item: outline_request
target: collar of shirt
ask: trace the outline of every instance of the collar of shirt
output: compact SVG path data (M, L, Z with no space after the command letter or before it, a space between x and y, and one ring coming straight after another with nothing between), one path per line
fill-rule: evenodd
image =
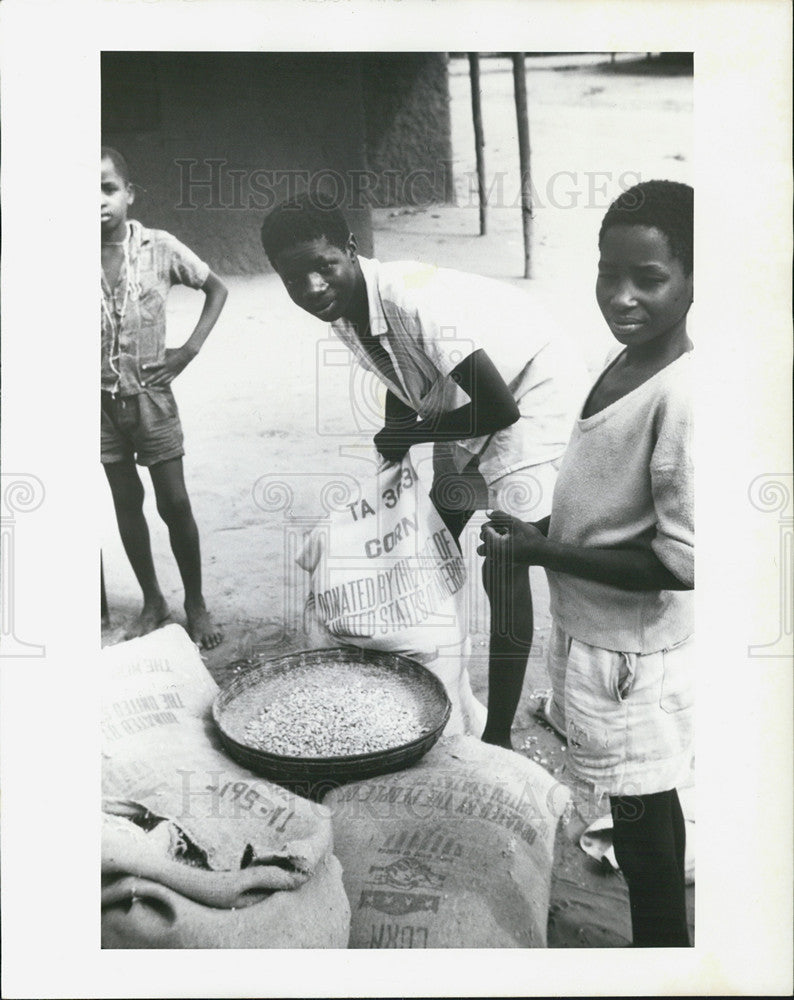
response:
M127 280L127 264L129 264L131 280L134 284L137 273L137 263L141 246L149 243L151 239L149 230L144 228L137 220L128 220L128 237L126 251L115 287L111 289L102 270L101 277L102 292L109 304L117 307L116 297L119 292L122 300L124 296L124 285ZM135 288L129 290L134 292Z
M371 335L379 337L388 332L389 326L385 316L379 291L379 278L380 264L378 260L358 256L357 259L364 277L367 296L368 310ZM359 343L353 323L343 317L331 323L332 328L337 335L347 343L352 342Z
M357 256L365 282L371 336L383 338L381 342L388 353L399 379L403 379L401 368L386 334L390 331L379 290L379 280L380 264L378 260ZM391 391L407 405L413 405L402 381L395 383L392 379L387 379L374 363L359 340L355 328L351 322L343 317L331 323L332 328L337 336L348 346L362 366L373 372L386 382Z
M133 281L137 281L138 270L137 263L140 255L141 247L151 242L151 237L150 230L145 228L136 220L130 220L129 224L130 228L130 234L128 251Z
M131 393L140 387L137 372L133 373L130 360L122 342L130 325L130 315L134 317L133 327L139 327L137 312L141 289L139 262L141 247L151 242L151 233L136 220L128 220L128 236L124 257L115 286L111 290L103 271L101 283L102 295L105 305L102 311L102 339L103 343L102 386L106 391Z
M359 257L360 266L365 279L367 294L371 335L380 337L389 331L389 325L385 315L379 289L380 263L377 259L371 259Z

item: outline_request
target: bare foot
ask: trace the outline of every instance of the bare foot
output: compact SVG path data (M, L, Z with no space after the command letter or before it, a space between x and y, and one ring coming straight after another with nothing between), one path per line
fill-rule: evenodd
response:
M552 702L553 698L551 689L534 691L530 697L537 702L533 710L533 715L555 731L562 739L567 740L567 734L563 725L555 721L552 712Z
M223 641L223 633L212 621L203 600L195 604L184 603L187 622L187 629L191 639L203 649L213 649Z
M166 623L170 617L169 609L164 597L160 597L145 603L141 613L137 620L125 631L125 639L130 639L148 634Z

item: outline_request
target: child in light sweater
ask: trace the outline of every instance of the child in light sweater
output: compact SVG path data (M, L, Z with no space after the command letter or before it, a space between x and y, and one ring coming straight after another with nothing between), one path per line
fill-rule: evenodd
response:
M692 344L685 328L693 294L693 191L688 185L651 180L624 192L608 209L599 234L600 257L596 293L599 306L616 340L625 347L598 377L577 420L554 490L551 516L528 524L495 510L482 530L481 554L491 561L545 566L549 580L553 626L548 660L553 689L550 716L568 738L568 764L574 784L597 804L608 795L613 819L615 854L629 888L634 946L689 946L684 889L685 825L676 789L691 771L693 736L693 613L694 559L691 373Z

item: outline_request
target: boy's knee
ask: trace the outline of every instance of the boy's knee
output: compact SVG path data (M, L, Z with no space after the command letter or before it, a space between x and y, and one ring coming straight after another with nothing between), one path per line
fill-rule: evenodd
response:
M484 560L482 567L482 584L490 599L495 597L505 604L516 606L521 612L531 609L532 601L527 567L513 564L506 560L500 560L489 557Z
M162 497L158 498L157 505L158 512L165 523L170 526L186 521L192 517L192 510L189 498L186 493L174 496Z
M127 514L136 514L142 512L144 500L144 489L142 484L134 479L130 479L122 485L117 483L112 489L112 495L115 508L117 512Z

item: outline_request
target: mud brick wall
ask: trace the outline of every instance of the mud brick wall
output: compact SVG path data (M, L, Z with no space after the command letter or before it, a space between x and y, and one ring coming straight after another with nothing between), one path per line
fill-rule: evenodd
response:
M447 57L446 53L376 53L362 56L361 74L365 109L368 166L376 178L372 193L374 203L380 207L410 206L453 201L451 138Z
M151 227L167 229L190 246L220 274L251 274L269 270L259 239L259 227L268 208L288 195L311 186L332 188L365 171L365 132L359 61L330 55L253 53L103 53L102 66L102 141L119 149L126 157L139 190L132 215ZM372 231L369 207L352 207L348 213L363 253L372 252Z
M449 187L450 136L446 56L441 54L105 52L102 58L102 142L117 148L127 157L138 192L131 215L149 226L166 229L188 244L220 274L251 274L269 270L257 236L262 219L271 205L300 190L324 190L340 197L363 254L373 253L371 207L379 205L424 204L446 200Z

